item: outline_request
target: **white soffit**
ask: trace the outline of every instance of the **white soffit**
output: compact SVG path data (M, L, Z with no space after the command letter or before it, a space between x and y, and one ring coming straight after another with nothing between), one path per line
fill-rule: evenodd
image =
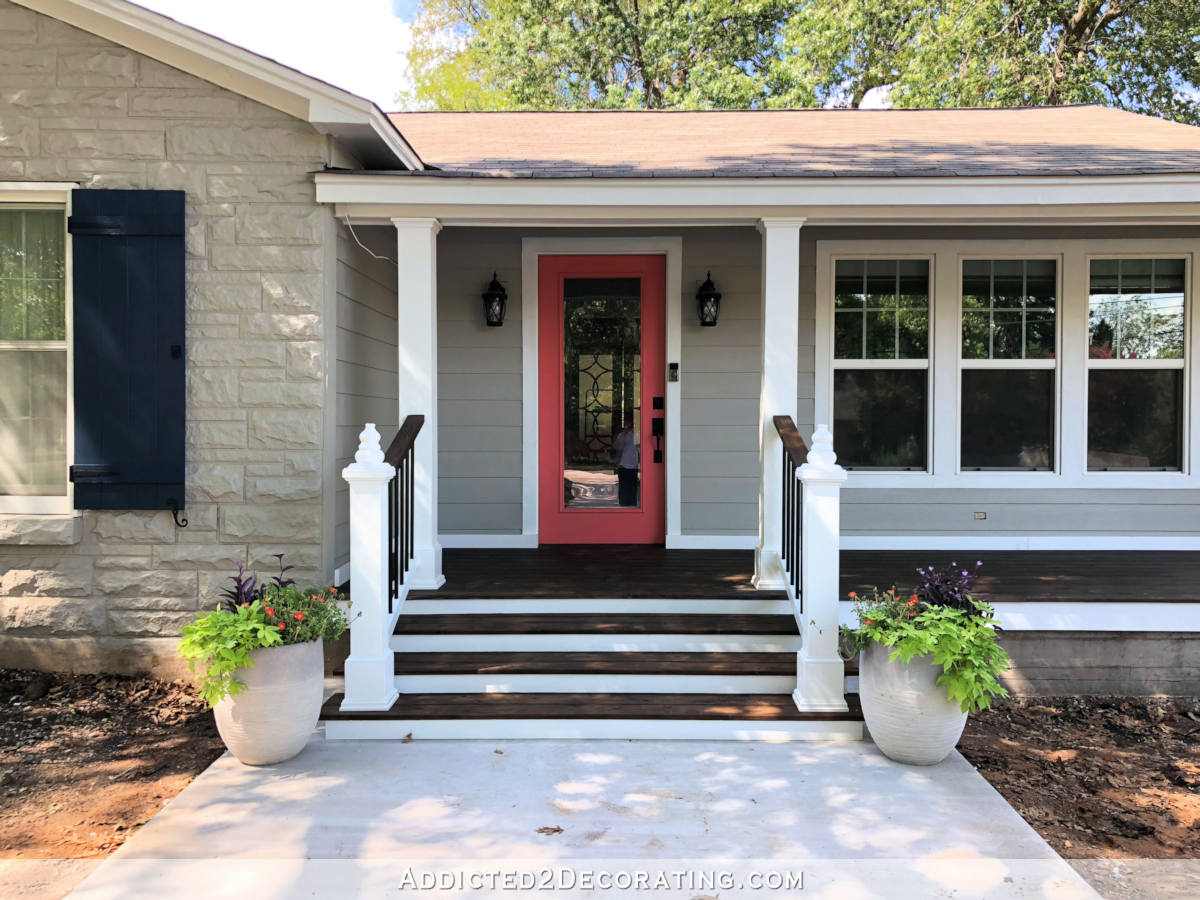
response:
M17 4L86 31L312 124L317 130L341 140L347 150L366 167L388 169L402 167L411 170L425 168L418 155L376 104L250 51L123 0L13 0Z
M420 210L447 223L540 219L548 223L571 219L661 221L681 224L700 221L753 222L762 217L804 213L807 225L930 222L936 220L990 223L1068 222L1082 224L1129 222L1190 224L1200 222L1200 175L922 177L873 178L489 178L400 173L394 174L320 173L316 179L318 201L339 204L339 213L363 221Z

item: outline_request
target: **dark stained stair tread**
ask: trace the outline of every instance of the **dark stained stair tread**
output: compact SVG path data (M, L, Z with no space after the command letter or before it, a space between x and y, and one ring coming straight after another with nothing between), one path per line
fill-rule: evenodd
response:
M402 694L389 710L343 712L338 709L344 695L337 693L323 705L322 718L329 721L501 719L624 719L749 721L761 723L795 721L860 721L862 717L857 694L846 694L849 712L799 712L789 694L575 694L545 693Z
M790 652L522 652L398 652L394 655L396 675L446 675L461 674L484 675L601 674L686 675L796 675L796 653Z
M447 582L437 591L416 590L409 594L410 599L547 598L615 598L716 599L744 597L748 599L785 599L784 592L756 592L751 582L754 566L752 550L669 550L659 546L623 545L551 545L532 549L446 549L443 554L443 568Z
M549 614L501 614L491 615L467 614L400 615L393 632L398 635L517 634L666 634L763 635L797 635L798 631L793 615L731 614L660 614L553 613Z

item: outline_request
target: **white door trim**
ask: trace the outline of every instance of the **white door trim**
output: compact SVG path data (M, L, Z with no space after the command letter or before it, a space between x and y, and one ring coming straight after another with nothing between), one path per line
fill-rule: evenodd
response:
M538 495L539 448L538 443L538 257L542 255L663 255L666 259L666 363L679 362L681 357L682 273L682 237L576 237L522 238L522 535L536 547L539 524ZM681 420L681 383L666 381L665 437L666 544L669 548L681 534L681 482L680 459Z

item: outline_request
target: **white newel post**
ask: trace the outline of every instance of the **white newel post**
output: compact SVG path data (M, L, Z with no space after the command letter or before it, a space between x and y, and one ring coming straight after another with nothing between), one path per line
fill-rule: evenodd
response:
M390 647L387 498L388 484L396 474L396 469L385 461L379 434L373 423L367 423L360 435L360 444L353 462L341 472L349 487L351 598L351 652L345 664L345 695L341 710L387 710L398 697L394 682L393 652Z
M406 416L418 414L426 418L414 445L413 556L405 586L415 589L437 589L445 583L442 567L442 550L438 538L437 312L436 244L440 221L430 218L393 218L397 233L398 303L399 422L403 422Z
M778 415L796 416L798 388L799 296L799 235L804 219L760 219L759 230L762 235L762 369L760 403L759 468L760 473L758 537L755 556L754 586L761 589L779 589L787 584L780 560L782 534L782 445L772 419Z
M798 677L793 699L800 711L843 711L847 709L844 693L844 664L838 652L839 634L840 489L847 477L845 469L837 464L829 428L818 424L805 464L799 468L797 475L802 484L801 562L802 648L798 655Z

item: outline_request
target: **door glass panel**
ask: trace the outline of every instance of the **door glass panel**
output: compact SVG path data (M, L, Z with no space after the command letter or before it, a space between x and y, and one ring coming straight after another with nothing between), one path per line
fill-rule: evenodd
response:
M641 287L639 278L567 278L564 282L564 466L563 477L564 505L567 509L632 508L641 507Z

